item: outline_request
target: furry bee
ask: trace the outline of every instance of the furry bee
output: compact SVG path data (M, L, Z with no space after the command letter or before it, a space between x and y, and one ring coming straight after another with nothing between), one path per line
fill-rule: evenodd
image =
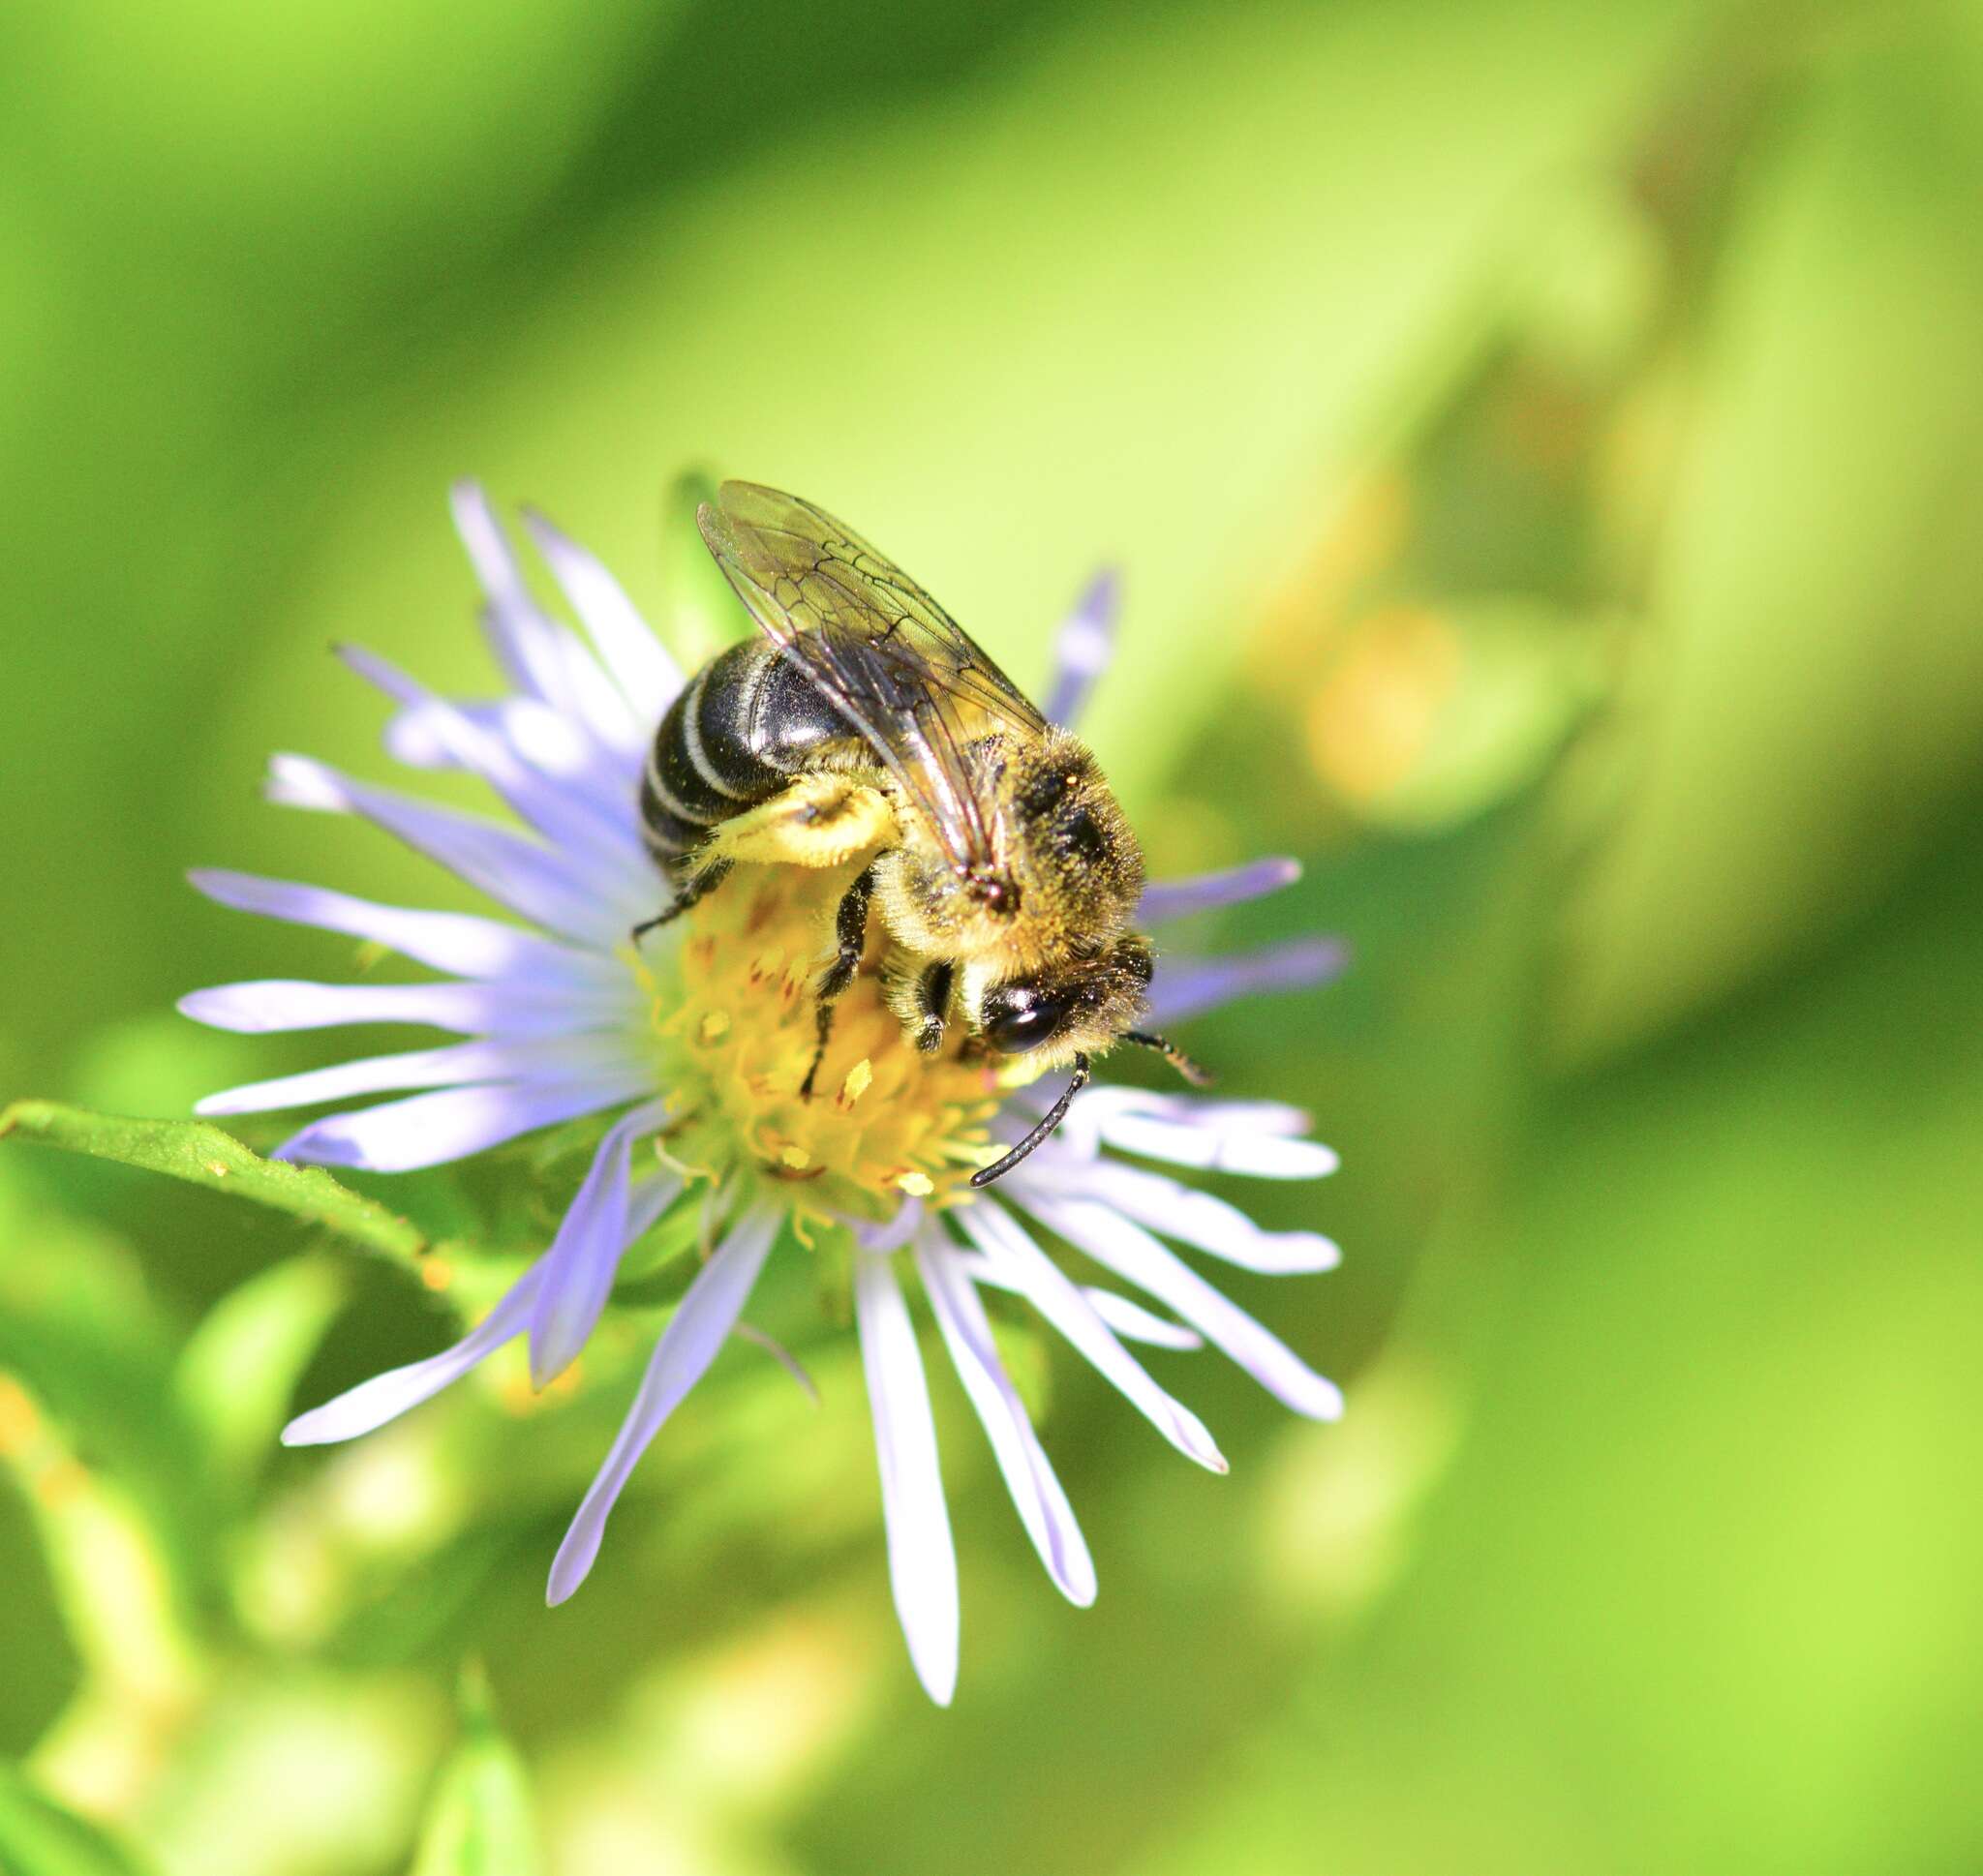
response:
M818 1046L801 1093L809 1098L839 997L861 966L870 913L876 908L895 949L887 978L888 1002L916 1048L937 1052L957 1017L989 1049L1074 1070L1070 1084L1037 1127L972 1183L989 1185L1052 1134L1090 1073L1090 1057L1122 1041L1158 1050L1194 1082L1204 1074L1166 1040L1138 1028L1153 968L1152 947L1130 924L1144 883L1142 851L1094 759L1079 739L1049 721L925 590L852 530L809 502L756 484L729 480L696 515L705 543L765 635L717 654L676 698L657 730L644 774L639 804L645 842L676 892L672 904L635 935L674 919L719 886L738 862L834 866L872 854L837 907L834 954L817 983Z

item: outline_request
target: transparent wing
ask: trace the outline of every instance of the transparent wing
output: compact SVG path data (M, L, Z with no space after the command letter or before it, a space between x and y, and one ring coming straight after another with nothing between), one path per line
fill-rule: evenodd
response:
M728 480L697 515L705 542L750 611L898 778L955 865L968 871L994 859L994 807L966 759L970 744L1001 726L1030 739L1047 729L1043 715L929 594L853 530L807 501L755 484Z

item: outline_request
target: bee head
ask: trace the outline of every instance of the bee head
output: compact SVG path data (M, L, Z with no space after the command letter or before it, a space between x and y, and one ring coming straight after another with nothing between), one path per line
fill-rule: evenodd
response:
M1062 1065L1083 1052L1104 1050L1134 1028L1152 976L1153 958L1147 940L1129 933L1084 956L1075 956L1049 969L1013 978L986 987L979 997L978 1029L991 1047L1002 1054L1038 1056L1050 1066Z

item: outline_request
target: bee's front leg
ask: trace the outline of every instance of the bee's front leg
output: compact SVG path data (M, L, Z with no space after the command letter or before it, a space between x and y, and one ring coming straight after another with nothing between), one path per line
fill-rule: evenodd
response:
M846 890L836 912L837 953L822 975L817 987L817 1043L813 1058L799 1091L802 1100L809 1100L833 1026L836 1002L853 981L866 948L867 924L874 888L875 863L871 862Z
M917 1021L913 1040L918 1050L926 1054L934 1054L941 1048L946 1031L948 1011L955 974L953 962L938 959L927 966L917 979L914 993L914 1006Z

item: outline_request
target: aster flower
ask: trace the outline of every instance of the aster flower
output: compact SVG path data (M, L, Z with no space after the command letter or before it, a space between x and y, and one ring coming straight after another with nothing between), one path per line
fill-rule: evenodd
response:
M455 518L485 596L483 623L507 685L493 701L445 701L367 651L341 654L396 705L385 744L407 766L466 771L491 787L524 830L369 785L297 754L274 758L267 793L282 804L362 817L451 870L515 920L385 906L312 886L202 870L192 881L223 905L373 941L441 975L413 983L246 983L194 992L180 1008L205 1024L250 1033L376 1023L418 1025L464 1039L236 1087L198 1104L208 1116L332 1104L277 1150L279 1158L387 1173L439 1165L582 1115L611 1118L554 1238L470 1333L446 1351L372 1378L289 1424L287 1444L336 1442L369 1432L433 1396L519 1336L539 1388L571 1365L601 1316L625 1254L679 1203L702 1206L714 1245L666 1323L620 1431L551 1565L548 1600L562 1603L589 1574L615 1504L645 1449L730 1337L784 1227L803 1245L837 1227L850 1234L852 1304L875 1431L893 1592L916 1671L932 1699L950 1701L958 1666L958 1582L921 1347L903 1279L920 1289L1042 1562L1072 1602L1091 1602L1096 1574L1079 1525L995 1347L982 1291L1005 1291L1032 1308L1189 1459L1219 1472L1227 1464L1202 1421L1153 1380L1129 1345L1221 1349L1297 1413L1332 1419L1340 1393L1163 1240L1250 1271L1296 1275L1331 1268L1338 1254L1320 1234L1265 1231L1232 1204L1139 1162L1286 1180L1327 1175L1336 1163L1288 1106L1090 1085L1053 1136L993 1189L974 1193L968 1175L1024 1134L1052 1098L984 1064L917 1054L866 971L843 997L814 1099L799 1097L814 1037L810 1000L842 874L785 866L749 867L678 922L629 941L666 890L641 846L636 804L645 748L684 677L602 564L534 514L526 527L585 636L541 608L480 489L456 489ZM1337 947L1315 939L1232 958L1163 959L1150 995L1153 1020L1168 1025L1239 996L1313 983L1338 967ZM1108 661L1115 590L1102 579L1058 634L1049 713L1072 720ZM1262 895L1293 881L1294 862L1274 860L1147 889L1139 922L1147 926ZM1072 1254L1114 1283L1069 1275Z

